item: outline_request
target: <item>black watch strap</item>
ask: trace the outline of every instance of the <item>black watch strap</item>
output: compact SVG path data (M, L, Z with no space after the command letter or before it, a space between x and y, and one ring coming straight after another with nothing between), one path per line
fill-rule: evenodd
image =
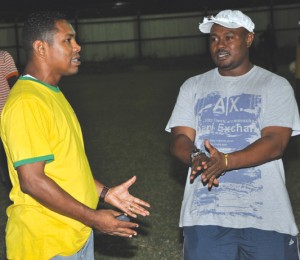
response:
M199 155L203 154L203 151L200 149L196 148L191 152L190 159L190 165L192 165L193 159L196 157L201 156Z
M100 201L103 202L104 202L105 198L105 197L107 194L109 190L109 188L105 186L104 186L101 192L100 197Z

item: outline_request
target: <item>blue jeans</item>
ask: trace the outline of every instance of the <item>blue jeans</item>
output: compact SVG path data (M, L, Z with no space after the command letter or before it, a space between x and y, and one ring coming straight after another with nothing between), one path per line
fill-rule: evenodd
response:
M70 256L60 256L58 255L50 259L53 260L94 260L94 240L93 231L92 231L89 238L86 243L81 250L74 254Z
M299 260L298 242L297 237L272 231L268 231L251 228L238 229L232 228L228 228L217 226L192 226L183 228L184 238L184 260L221 260L219 259L229 260Z

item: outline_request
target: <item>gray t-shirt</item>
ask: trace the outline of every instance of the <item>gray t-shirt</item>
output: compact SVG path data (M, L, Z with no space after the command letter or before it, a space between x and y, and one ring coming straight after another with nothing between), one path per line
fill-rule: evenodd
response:
M173 113L166 127L166 131L170 131L175 126L187 126L196 130L195 145L204 151L204 140L208 139L220 152L228 153L243 149L261 137L261 129L270 126L277 126L288 127L293 130L292 135L298 135L300 131L299 113L292 88L287 80L255 65L248 73L237 77L221 76L216 68L212 70L189 79L182 85ZM236 228L255 228L265 230L270 230L293 235L298 233L285 183L285 177L282 159L269 162L259 166L230 171L219 179L220 185L209 190L203 185L199 177L191 184L189 180L190 170L187 179L180 217L180 226L207 225L215 225Z

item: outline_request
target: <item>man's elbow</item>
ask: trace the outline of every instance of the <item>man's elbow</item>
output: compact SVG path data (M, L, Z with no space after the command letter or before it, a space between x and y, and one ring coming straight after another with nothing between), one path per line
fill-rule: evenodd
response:
M23 182L20 182L20 188L23 193L26 194L30 195L31 194L30 190L31 192L30 186L27 184Z
M179 152L181 148L181 144L179 143L177 138L173 138L170 145L170 152L173 156L177 157Z
M281 159L283 157L284 153L286 147L281 146L281 147L278 148L275 152L273 156L274 156L274 159Z
M34 190L38 187L38 183L36 182L31 178L30 179L24 178L26 179L22 178L19 177L20 184L20 188L23 193L31 196L34 194Z

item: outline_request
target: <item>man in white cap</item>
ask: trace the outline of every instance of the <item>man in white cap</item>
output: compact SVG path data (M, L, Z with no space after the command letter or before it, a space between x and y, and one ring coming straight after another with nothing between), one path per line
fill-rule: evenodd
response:
M216 68L186 80L182 86L174 110L165 129L172 134L171 153L190 167L181 210L180 225L183 229L184 239L184 260L254 259L269 260L277 259L288 260L299 259L297 236L298 232L285 184L284 170L281 158L291 136L300 134L299 113L292 88L287 80L251 63L249 59L249 50L254 38L254 24L249 17L239 11L223 10L215 16L205 17L199 28L201 32L210 34L210 52Z

